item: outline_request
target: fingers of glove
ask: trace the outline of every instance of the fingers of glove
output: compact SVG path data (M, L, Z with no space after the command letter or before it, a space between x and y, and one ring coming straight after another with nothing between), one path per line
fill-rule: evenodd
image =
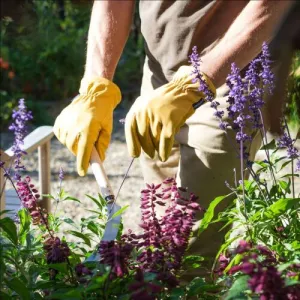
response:
M159 154L159 159L164 162L165 161L169 158L174 142L175 135L173 130L171 128L167 128L163 127L162 130L160 137L159 147L158 156Z
M162 128L162 124L156 120L152 120L154 121L150 121L151 126L151 130L150 134L151 136L152 142L156 151L158 152L159 150L159 144Z
M138 137L141 147L144 151L149 157L154 158L155 152L155 146L153 143L151 136L152 132L151 131L151 126L148 117L145 113L141 113L137 115L136 119L137 125Z
M80 176L84 176L86 173L88 168L91 155L92 149L94 145L94 141L89 136L85 134L83 134L78 137L77 162L77 171Z
M65 143L64 143L69 150L75 155L77 155L78 145L79 137L79 133L77 131L73 131L68 133L65 138Z
M141 145L138 138L137 125L135 115L129 112L129 115L127 115L125 123L125 133L128 151L131 157L139 157L141 152Z
M111 131L112 131L111 127L107 128L104 128L100 131L98 139L96 143L96 148L102 162L103 161L105 160L105 153L109 145L111 137Z

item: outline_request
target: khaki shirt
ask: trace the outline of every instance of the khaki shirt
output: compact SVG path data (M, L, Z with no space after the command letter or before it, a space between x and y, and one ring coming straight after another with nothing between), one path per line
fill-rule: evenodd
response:
M140 4L141 30L145 40L145 47L147 56L146 61L147 66L156 78L154 79L162 84L171 80L173 75L181 65L188 64L188 57L191 53L192 47L196 45L200 54L203 55L218 43L235 19L247 4L249 0L179 0L175 1L165 0L140 0Z

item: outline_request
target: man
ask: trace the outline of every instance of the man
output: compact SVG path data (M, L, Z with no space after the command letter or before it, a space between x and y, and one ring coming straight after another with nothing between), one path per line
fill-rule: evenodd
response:
M188 57L193 46L197 46L202 61L200 68L203 78L213 96L217 97L221 108L225 109L227 89L225 83L232 62L242 69L259 54L263 41L270 41L274 29L291 5L291 1L269 1L265 0L245 1L213 1L205 0L189 1L140 1L141 30L146 43L146 56L140 97L136 100L126 118L126 138L130 156L140 157L145 181L149 183L157 183L168 177L176 176L178 185L186 187L198 196L201 205L206 208L216 196L228 194L224 181L233 179L233 169L238 167L238 160L224 133L218 126L218 121L213 115L213 111L208 102L195 110L192 106L205 96L191 80L191 69L188 65ZM93 144L103 161L110 140L113 110L122 98L119 88L112 82L114 73L129 33L134 9L134 1L95 1L92 13L88 39L87 57L85 73L81 83L80 96L64 109L56 121L54 131L59 140L69 148L77 157L77 168L79 175L84 176L87 170ZM202 266L208 270L224 238L224 232L218 232L220 225L214 223L192 244L191 251L206 257L208 263ZM255 137L250 148L250 159L254 157L261 141ZM228 135L233 134L232 128L228 128ZM224 203L218 209L223 209L228 203Z

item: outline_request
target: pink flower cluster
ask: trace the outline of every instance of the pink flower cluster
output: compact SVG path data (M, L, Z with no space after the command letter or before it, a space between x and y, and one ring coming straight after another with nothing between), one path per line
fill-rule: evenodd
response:
M178 276L181 266L183 257L188 245L189 238L192 232L192 228L196 220L195 217L196 212L202 210L197 202L198 198L193 194L189 194L186 189L177 187L175 180L171 178L158 185L151 184L147 184L147 188L141 192L141 200L142 222L140 226L143 230L142 234L137 235L129 231L128 234L123 234L120 241L102 242L99 247L99 251L101 258L100 262L112 266L111 275L118 277L122 277L127 274L129 269L134 269L138 274L143 273L154 273L156 276L156 281L163 283L170 287L174 287L178 285ZM141 284L143 278L138 276L137 282L133 283L132 287L141 287L134 291L135 299L145 299L145 285ZM156 285L154 290L149 286L149 291L147 299L155 299L154 294L159 289ZM156 208L166 206L164 215L159 217ZM130 257L133 249L138 254L134 262Z
M280 299L295 300L300 299L300 286L298 285L285 286L284 276L277 268L278 261L273 252L263 245L258 245L254 247L249 243L245 241L241 241L236 251L238 253L243 254L242 263L232 267L229 271L230 274L234 274L241 271L244 274L249 275L248 285L252 292L259 295L259 300L273 300ZM293 265L288 269L297 270L297 272L293 272L289 271L287 275L292 276L299 272L300 266L298 265Z
M48 221L48 216L47 212L43 211L38 205L38 200L40 197L37 190L33 184L32 185L31 180L29 176L26 176L25 179L21 180L21 178L16 184L16 188L21 201L22 206L26 208L29 212L35 225L42 224L46 225Z

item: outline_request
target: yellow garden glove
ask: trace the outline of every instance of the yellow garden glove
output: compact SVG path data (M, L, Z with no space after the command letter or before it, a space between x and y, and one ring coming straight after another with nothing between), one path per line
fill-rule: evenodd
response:
M147 96L139 97L133 105L126 117L125 128L126 139L129 153L132 157L137 157L141 154L141 149L153 159L156 150L161 161L166 161L170 155L176 133L185 122L195 111L194 105L205 98L203 93L198 90L199 82L192 83L191 67L182 65L173 77L172 81L155 90ZM211 91L215 97L215 87L206 75L202 73L202 77Z
M105 159L105 152L109 144L111 136L113 120L113 111L121 99L121 93L118 87L110 81L104 78L97 78L90 81L82 80L80 91L80 95L65 108L56 119L53 131L60 142L66 146L73 154L77 156L77 171L80 176L84 176L88 168L93 145L95 146L102 161Z

